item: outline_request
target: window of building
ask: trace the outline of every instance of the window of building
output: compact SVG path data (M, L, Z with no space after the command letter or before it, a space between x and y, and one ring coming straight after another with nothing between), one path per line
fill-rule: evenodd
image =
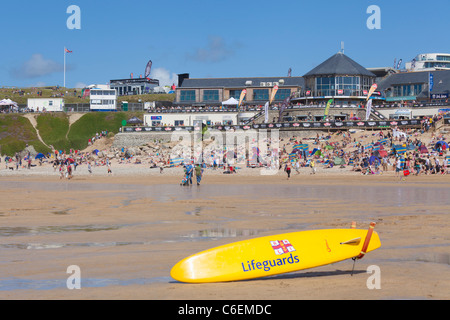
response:
M182 90L180 93L180 101L183 102L190 102L194 101L195 103L196 99L195 90Z
M229 91L230 97L230 98L232 97L238 100L240 99L240 95L242 91L243 90L231 90ZM246 101L246 95L244 98L244 101Z
M450 56L442 56L438 55L437 58L438 61L450 61Z
M203 101L219 101L219 90L204 90L203 93Z
M263 100L267 101L269 98L269 89L254 89L253 92L253 100Z
M423 86L422 84L415 84L411 85L407 84L409 85L398 85L394 86L393 91L393 96L396 97L401 97L416 96L420 94L422 92Z
M289 97L291 94L291 89L278 89L278 90L275 96L274 100L277 101L282 101Z

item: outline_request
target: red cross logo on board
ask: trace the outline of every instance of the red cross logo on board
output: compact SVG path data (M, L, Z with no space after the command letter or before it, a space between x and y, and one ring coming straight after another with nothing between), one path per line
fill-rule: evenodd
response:
M287 240L277 240L273 241L270 241L271 245L275 252L275 254L280 255L291 252L296 251L292 244Z

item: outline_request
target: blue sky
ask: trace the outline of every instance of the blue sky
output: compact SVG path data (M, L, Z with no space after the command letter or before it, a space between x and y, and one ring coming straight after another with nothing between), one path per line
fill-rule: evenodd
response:
M417 54L437 52L450 53L450 43L447 38L450 27L448 16L450 5L449 0L359 0L323 1L289 0L282 1L190 0L155 1L151 0L117 1L86 0L65 0L19 1L2 2L2 18L0 22L3 48L0 52L0 86L17 86L63 85L63 50L65 46L74 53L67 55L66 87L108 83L112 79L128 78L132 72L136 78L144 72L147 61L153 60L152 77L161 79L164 85L175 81L177 73L189 73L192 78L210 77L285 76L291 67L293 76L301 76L338 51L342 40L345 44L345 54L366 67L393 66L394 59L412 60ZM365 24L370 15L365 12L370 5L377 5L381 10L381 30L369 30ZM66 11L71 4L81 8L81 30L69 30L65 23L70 16Z

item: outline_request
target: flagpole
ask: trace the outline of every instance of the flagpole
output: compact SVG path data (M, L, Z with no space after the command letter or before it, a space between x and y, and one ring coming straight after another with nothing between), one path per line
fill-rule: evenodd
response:
M64 46L64 82L63 86L65 89L66 81L66 49Z

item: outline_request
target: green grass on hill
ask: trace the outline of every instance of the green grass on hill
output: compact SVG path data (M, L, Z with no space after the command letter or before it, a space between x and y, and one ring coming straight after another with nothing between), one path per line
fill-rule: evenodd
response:
M41 137L46 144L50 146L50 145L59 150L68 150L71 148L69 140L66 138L69 128L69 120L67 114L63 113L44 113L46 114L41 114L36 118L37 124L37 128Z
M75 149L85 149L88 145L88 140L102 131L106 130L115 134L118 133L121 126L122 120L127 120L134 116L143 119L143 112L92 112L84 115L72 125L68 137L71 147Z
M143 119L143 112L92 112L85 114L77 121L71 125L69 131L69 116L65 113L44 113L37 116L36 121L40 136L47 145L51 145L58 150L64 150L68 152L71 149L77 149L82 150L88 146L88 141L96 134L106 130L114 134L118 133L123 120L127 120L134 116ZM28 119L18 114L5 114L0 116L0 154L13 156L17 152L21 152L27 145L33 145L36 151L46 153L50 151L38 138L35 130Z
M17 114L4 114L0 116L0 154L4 156L5 155L13 156L16 152L20 152L25 148L27 144L33 146L37 152L45 153L50 151L38 138L35 130L29 120Z
M54 87L46 87L44 88L18 88L14 89L6 88L0 88L0 100L8 98L16 102L20 105L27 105L28 98L49 98L53 96L59 96L67 91L69 93L63 97L65 104L85 103L89 103L89 98L79 98L81 95L82 89L61 88L57 89ZM175 101L175 94L146 94L144 95L138 95L122 96L118 97L118 105L121 105L121 101L127 101L131 103L155 101ZM42 91L42 96L37 96L37 91ZM73 94L75 90L77 94Z

